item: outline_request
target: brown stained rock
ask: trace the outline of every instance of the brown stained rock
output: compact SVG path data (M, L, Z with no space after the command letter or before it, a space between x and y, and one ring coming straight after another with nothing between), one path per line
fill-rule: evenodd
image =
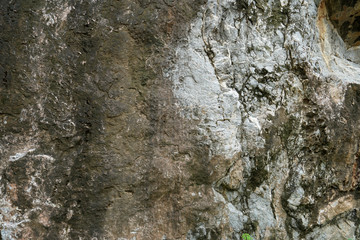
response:
M351 210L355 208L359 208L360 206L360 201L356 199L355 200L353 195L347 195L342 197L341 197L333 201L328 203L324 208L319 209L318 222L318 224L323 224L326 222L330 221L335 217L343 213Z
M356 46L360 45L360 3L355 0L326 0L325 3L328 10L330 20L336 29L345 42L350 46Z
M116 238L123 237L130 238L137 234L138 239L159 239L165 236L176 239L183 238L198 222L209 218L214 204L211 184L213 180L208 146L196 144L196 132L192 132L192 123L180 117L172 95L171 84L162 77L161 70L168 54L164 46L178 40L186 31L188 24L196 14L203 1L191 1L185 0L168 3L163 1L111 1L74 2L62 1L57 2L35 1L30 3L8 2L1 4L1 77L1 117L4 121L1 126L3 159L1 184L5 185L7 200L12 207L19 209L18 217L7 222L24 222L6 233L5 239L16 236L20 239L68 239L97 237ZM36 144L34 152L19 160L7 163L10 155L18 153L14 147L26 144Z

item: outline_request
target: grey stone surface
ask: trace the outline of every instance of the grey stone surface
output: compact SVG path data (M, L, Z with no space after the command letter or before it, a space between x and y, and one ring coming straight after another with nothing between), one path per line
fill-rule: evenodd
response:
M178 0L71 1L63 0L0 1L0 221L1 239L241 239L241 234L248 233L255 239L360 239L359 187L360 167L360 64L359 43L360 29L356 20L360 13L358 1L306 0Z

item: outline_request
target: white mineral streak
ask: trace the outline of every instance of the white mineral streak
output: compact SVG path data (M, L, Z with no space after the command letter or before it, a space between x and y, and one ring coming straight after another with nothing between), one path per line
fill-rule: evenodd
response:
M44 209L58 209L60 206L50 201L50 197L45 194L44 189L44 180L48 174L52 171L51 163L55 161L54 157L44 154L31 154L37 149L32 145L30 146L24 146L22 150L8 157L9 164L22 159L27 156L26 162L27 161L31 163L33 159L38 159L43 161L41 166L36 169L32 168L32 164L26 166L27 168L32 174L28 176L28 183L24 190L32 200L33 207L24 211L13 205L11 202L18 199L18 188L16 184L8 183L6 186L0 185L0 217L1 237L6 240L15 239L26 231L32 231L27 229L24 224L31 221L30 216L39 215L39 223L45 226L50 226L49 216L43 215ZM3 179L0 175L0 181ZM65 235L63 239L67 239Z
M58 5L61 6L57 9L59 10L55 12L53 11L48 11L51 13L48 13L47 8L44 8L42 12L44 20L45 20L47 26L52 25L53 25L66 21L68 14L71 12L72 8L73 7L69 6L68 5L66 2Z
M32 148L33 149L29 149L19 153L16 153L16 154L9 157L9 161L16 161L26 156L27 154L32 152L36 150Z
M20 231L19 225L20 226L24 223L29 221L28 216L29 215L23 214L22 214L20 210L16 207L12 206L11 201L8 196L5 195L5 192L10 192L12 193L16 191L16 186L10 186L7 186L7 189L4 189L4 186L0 186L0 197L1 195L0 202L0 219L1 233L2 239L7 239L5 240L14 239L14 236L16 236L18 231ZM2 176L0 176L0 181L2 178Z
M45 226L50 226L49 218L48 216L44 217L41 213L44 212L44 209L55 208L59 209L59 206L51 202L48 197L41 194L40 189L36 189L36 183L32 182L34 189L29 188L28 193L32 195L32 196L36 195L32 203L33 207L24 211L12 205L13 198L12 200L8 196L4 195L4 189L0 186L0 213L0 221L1 233L2 239L6 240L17 239L17 236L25 231L31 231L31 229L24 228L24 224L31 221L31 218L34 216L39 215L39 223ZM17 194L16 186L8 186L7 192L11 193L13 197Z
M51 156L43 154L37 154L39 155L35 155L34 157L39 158L43 160L47 160L51 162L55 161L55 159Z
M247 6L248 16L237 8L238 0L208 1L191 25L186 42L176 47L176 63L164 73L173 83L175 96L183 109L182 113L184 117L198 121L199 131L202 135L201 141L210 146L213 155L221 155L230 160L238 153L242 153L242 159L234 161L242 161L243 171L248 174L254 166L251 157L252 153L265 148L264 127L270 124L269 117L274 116L281 108L296 117L300 115L298 107L302 99L303 87L300 77L287 69L288 67L306 63L312 70L311 74L315 77L329 78L329 94L318 95L317 105L330 106L331 102L341 105L344 99L344 89L348 83L360 82L360 69L358 60L360 53L360 48L345 48L342 40L326 19L326 11L320 8L319 19L316 1L281 0L279 5L277 1L243 1ZM244 193L239 190L239 194L227 193L225 198L214 190L216 201L225 203L227 207L223 219L227 218L232 229L240 233L245 223L256 223L258 227L256 235L262 238L267 236L273 228L281 239L299 239L299 234L295 231L289 236L285 228L286 213L282 206L281 199L285 183L291 168L295 169L298 179L307 177L307 173L300 163L298 167L289 165L288 152L280 147L276 160L272 161L268 158L269 164L265 167L270 175L269 180L262 183L247 200L248 208L231 200ZM312 197L306 198L304 190L297 180L293 183L298 186L287 200L290 207L296 209L304 201L314 202ZM320 236L315 239L329 239L335 236L350 236L355 227L347 225L348 234L337 235L330 232L331 227L318 228L309 236ZM276 8L287 8L291 12L283 21L269 23L269 19L277 14ZM324 223L325 219L331 219L339 213L332 209L323 209L319 216L319 223ZM298 220L305 228L309 223L309 215L298 215ZM300 137L289 139L295 145L301 145L304 140ZM277 80L264 82L264 75ZM254 96L253 91L263 94L262 98ZM342 204L344 211L352 207ZM232 176L225 176L226 182ZM271 98L263 97L268 94Z

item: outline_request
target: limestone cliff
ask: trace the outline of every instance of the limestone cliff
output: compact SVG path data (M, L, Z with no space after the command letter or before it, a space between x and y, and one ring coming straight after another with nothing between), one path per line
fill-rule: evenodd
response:
M58 0L6 1L0 0L0 15L0 239L215 239L241 239L244 233L256 239L360 239L360 2L355 0L85 0L78 1Z

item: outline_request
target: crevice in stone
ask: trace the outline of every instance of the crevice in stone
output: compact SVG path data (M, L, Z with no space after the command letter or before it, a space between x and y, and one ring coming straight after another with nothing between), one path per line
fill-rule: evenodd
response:
M214 61L215 53L213 52L211 44L206 40L205 32L206 24L206 14L208 10L209 9L205 9L203 14L202 21L202 25L201 30L202 38L204 45L204 51L206 54L212 66L216 77L220 84L220 79L218 75L217 69L216 69Z

